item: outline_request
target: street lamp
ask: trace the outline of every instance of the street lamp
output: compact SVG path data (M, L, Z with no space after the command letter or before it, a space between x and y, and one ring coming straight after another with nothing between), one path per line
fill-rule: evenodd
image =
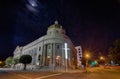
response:
M2 63L4 62L0 61L0 67L3 67L3 64Z
M101 55L100 60L104 60L104 56L103 58Z
M85 55L86 59L86 68L88 65L88 58L91 56L88 54Z
M71 49L69 48L67 43L64 43L64 48L63 48L65 52L64 56L65 54L65 63L64 61L65 66L65 70L67 73L67 69L68 65L67 67L68 63L68 59L69 55L68 57L69 53L68 55L69 52L67 51Z
M101 64L104 64L105 62L105 58L102 56L100 56Z
M86 62L86 66L85 67L87 73L88 60L90 57L91 56L87 53L86 55L85 53Z
M2 64L2 61L0 61L0 64Z
M67 62L68 57L68 53L67 49L68 51L67 44L68 43L63 44L65 45L65 54L66 66L66 73L67 71Z
M90 57L89 54L86 54L86 58L89 58Z

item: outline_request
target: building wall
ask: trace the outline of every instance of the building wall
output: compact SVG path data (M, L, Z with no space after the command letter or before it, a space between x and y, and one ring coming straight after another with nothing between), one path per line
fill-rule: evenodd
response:
M74 47L71 41L68 36L65 35L65 31L61 28L61 26L57 24L54 24L52 25L48 28L47 35L44 36L36 40L31 43L30 43L25 46L24 45L20 51L19 49L21 48L19 47L18 46L14 52L14 57L20 56L26 54L31 55L32 57L32 63L29 65L32 67L36 67L40 66L38 67L42 69L48 68L46 69L56 70L61 69L65 70L65 68L72 68L74 60L73 58L75 58L73 52ZM65 50L65 43L67 43L67 59L64 57L66 57Z
M79 68L82 64L82 47L81 46L77 46L75 47L77 51L77 55L78 65Z

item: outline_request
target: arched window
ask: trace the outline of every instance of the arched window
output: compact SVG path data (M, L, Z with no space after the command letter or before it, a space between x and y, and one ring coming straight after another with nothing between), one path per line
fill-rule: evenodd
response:
M41 47L39 47L39 51L41 51Z
M57 45L57 49L61 48L59 47L61 46Z
M40 62L41 55L38 55L38 59Z

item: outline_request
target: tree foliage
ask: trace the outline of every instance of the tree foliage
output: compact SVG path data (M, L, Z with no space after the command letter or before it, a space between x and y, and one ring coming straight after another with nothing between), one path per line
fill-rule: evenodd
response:
M82 57L82 65L86 66L86 61L85 57Z
M19 58L13 58L12 64L16 65L17 64L19 63Z
M113 43L113 47L110 47L108 51L109 53L109 59L114 61L116 63L120 65L120 39L118 40L117 40Z
M8 57L7 59L6 57L5 63L7 67L11 67L13 58L12 57Z
M32 59L33 58L29 55L22 55L20 58L19 62L24 64L24 70L26 70L26 65L31 63Z

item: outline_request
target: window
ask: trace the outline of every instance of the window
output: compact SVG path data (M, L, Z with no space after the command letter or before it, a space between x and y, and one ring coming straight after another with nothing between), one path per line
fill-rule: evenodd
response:
M56 30L56 33L58 33L58 30Z
M49 55L45 58L47 58L46 61L46 66L49 66L50 64L50 59L51 57Z
M51 49L51 46L49 44L48 48Z
M41 47L39 47L39 51L41 51Z
M59 47L61 46L57 45L57 49L61 48Z
M38 57L38 60L40 60L41 56L40 54Z
M36 54L38 53L34 53L34 56L38 55Z

